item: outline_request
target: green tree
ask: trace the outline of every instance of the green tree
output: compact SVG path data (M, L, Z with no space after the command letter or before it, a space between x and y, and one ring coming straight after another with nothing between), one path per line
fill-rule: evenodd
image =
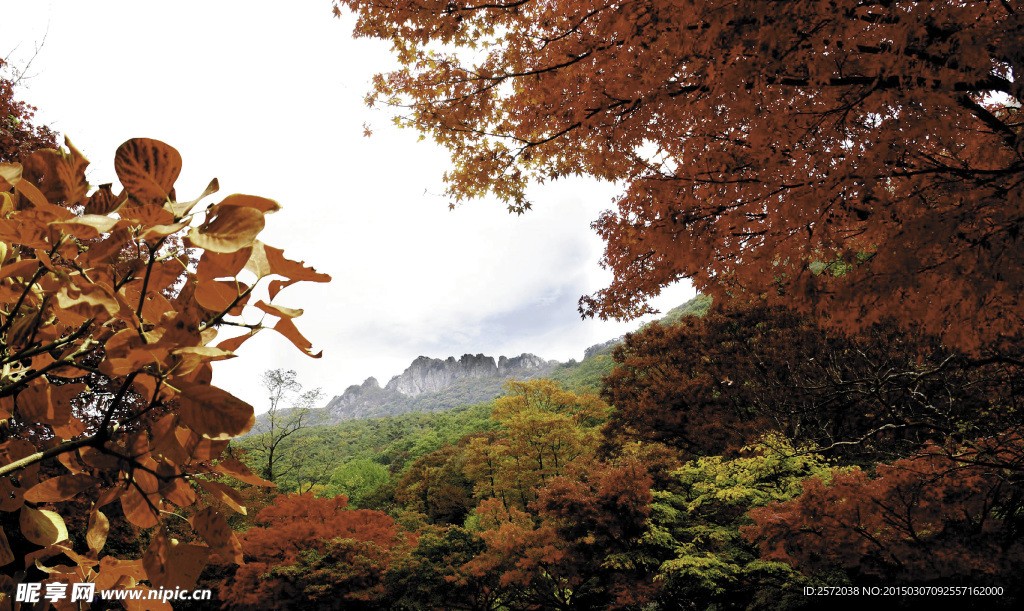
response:
M832 467L819 456L796 451L789 442L780 436L767 436L748 449L745 456L728 460L718 457L702 457L687 463L673 473L674 483L668 490L655 491L648 528L643 538L663 589L661 600L665 609L688 608L692 603L700 608L781 608L785 604L779 597L800 596L800 589L794 586L803 578L786 562L762 560L757 546L744 539L741 529L753 523L748 514L751 510L798 497L803 491L803 481L815 477L827 479L833 475Z
M384 465L369 459L355 459L334 470L329 482L325 487L324 495L332 497L344 494L349 500L349 505L355 508L362 507L361 503L364 498L380 486L388 483L391 478L389 471Z
M297 380L297 373L293 370L274 369L265 371L261 378L261 384L267 389L270 408L253 428L254 436L246 444L248 450L259 464L262 476L270 482L302 465L302 459L292 453L284 453L282 445L288 438L311 425L311 411L324 396L320 388L302 392L302 386Z

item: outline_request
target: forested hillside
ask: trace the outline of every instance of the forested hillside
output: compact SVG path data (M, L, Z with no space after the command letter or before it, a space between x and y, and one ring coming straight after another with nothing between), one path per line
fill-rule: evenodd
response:
M477 403L458 400L462 394L474 395L480 389L493 398L507 393L507 379L491 377L456 380L446 390L424 393L400 403L382 401L375 410L396 409L397 415L383 415L333 422L328 408L300 408L309 413L294 434L287 434L278 446L275 460L282 464L274 470L283 470L275 480L282 492L313 492L330 495L347 494L354 505L354 491L340 484L348 477L344 467L355 462L378 473L385 473L381 469L366 466L368 460L387 469L391 477L402 474L411 462L446 445L455 445L465 436L494 429L497 425L490 417L493 400ZM556 382L561 388L577 394L598 394L602 389L601 381L614 367L612 352L623 340L619 338L586 349L584 360L546 367L543 371L551 371L544 379ZM249 435L232 444L231 451L240 453L254 471L266 474L269 457L263 449L271 435L264 416ZM659 323L674 324L689 316L703 316L712 302L704 296L698 296L686 303L667 312ZM295 423L295 410L284 409L277 414L281 426ZM377 483L384 483L382 475Z

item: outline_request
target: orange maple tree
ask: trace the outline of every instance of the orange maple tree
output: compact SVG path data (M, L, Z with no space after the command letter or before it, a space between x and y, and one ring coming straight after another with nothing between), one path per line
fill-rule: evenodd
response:
M10 592L18 581L95 582L98 589L162 587L191 587L211 552L241 562L240 545L220 510L197 501L197 490L219 507L245 513L240 494L217 479L226 474L250 484L269 485L238 461L220 456L230 440L247 432L255 422L253 407L211 384L213 361L231 358L243 342L270 323L246 321L244 307L278 318L273 328L312 357L311 346L291 321L303 311L272 303L282 288L299 281L327 282L330 277L284 257L282 251L257 241L266 215L280 208L274 200L249 195L231 194L218 203L199 207L199 201L219 189L215 179L197 200L179 201L173 188L183 161L176 150L160 141L138 138L118 147L113 165L123 190L116 192L108 184L91 191L84 176L88 161L68 142L66 150L40 149L18 163L0 163L0 417L0 565L8 576L0 577L0 591ZM125 560L103 552L111 524L103 507L116 502L134 526L153 529L150 545L141 559ZM198 543L182 543L171 536L167 522L183 520L173 507L193 506L188 521ZM69 534L65 517L88 506L87 532ZM255 285L269 279L269 301L249 302ZM218 339L219 329L234 326L245 330L241 336Z
M380 511L348 508L347 497L317 498L308 493L300 495L280 495L256 516L256 525L241 536L241 546L247 563L218 586L224 601L233 609L384 609L379 600L384 594L383 579L394 557L407 555L416 542L416 536L402 532L394 520Z
M859 469L835 471L829 484L816 477L803 481L803 493L795 499L754 509L750 513L753 524L743 529L747 538L760 544L763 560L780 560L808 573L842 569L863 583L940 583L944 585L995 585L1003 587L1008 601L1020 597L1019 567L1024 557L1024 541L1021 536L1022 504L1018 476L1024 456L1022 438L1016 433L977 441L960 449L955 460L943 449L927 446L918 454L889 465L877 464L872 477ZM992 608L992 603L982 603L978 608Z
M593 225L608 243L603 263L615 273L612 285L580 301L582 314L626 319L651 311L645 300L681 277L691 279L700 291L717 296L748 294L793 304L845 328L861 328L887 314L906 313L950 344L970 350L1018 336L1024 320L1023 259L1024 144L1021 126L1024 18L1013 2L810 0L789 1L653 0L625 3L602 0L334 0L336 15L344 5L358 14L354 35L388 40L403 67L377 76L368 100L404 109L397 122L424 132L452 152L453 167L445 174L453 204L491 192L517 213L529 209L526 186L569 175L587 175L625 185L615 211L606 212Z

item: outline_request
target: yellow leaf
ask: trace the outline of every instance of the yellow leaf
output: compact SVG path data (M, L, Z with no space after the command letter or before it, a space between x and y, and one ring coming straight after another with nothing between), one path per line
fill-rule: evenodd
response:
M230 359L237 357L234 353L217 347L205 346L189 346L172 350L172 354L181 355L196 355L206 361L213 361Z
M120 221L114 218L102 215L92 214L85 214L65 221L54 222L50 224L56 226L66 233L82 239L94 239L99 237L103 233L110 233L117 225Z
M23 171L23 167L20 163L0 162L0 190L4 191L8 191L16 185L21 179Z
M68 532L62 518L56 512L45 510L39 510L26 506L22 506L20 516L20 525L23 536L31 542L43 546L49 546L68 539Z
M265 244L258 240L253 243L251 254L245 264L244 269L251 272L259 278L262 278L272 273L265 249Z
M252 245L256 237L265 226L265 220L262 212L254 208L218 205L210 208L205 222L200 226L192 229L187 237L193 246L220 253L230 253Z
M86 541L90 551L97 554L103 549L108 535L110 526L109 521L105 515L97 507L90 515L86 537Z
M194 200L185 202L168 202L163 206L170 211L176 219L186 216L196 204L204 198L213 193L219 191L219 183L217 179L213 178L201 195Z
M120 305L112 292L102 285L90 283L83 283L82 285L72 286L61 286L56 295L58 305L61 309L70 311L86 318L93 318L105 314L109 317L115 316L120 309Z
M295 318L300 316L304 313L302 309L289 308L266 303L261 300L256 303L254 306L265 312L272 315L285 318Z

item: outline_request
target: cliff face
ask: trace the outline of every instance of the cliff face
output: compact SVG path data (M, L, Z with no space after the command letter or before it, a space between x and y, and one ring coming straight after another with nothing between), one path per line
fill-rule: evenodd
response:
M497 361L492 357L481 354L473 355L465 354L457 362L453 356L443 360L420 356L400 375L393 377L388 383L385 388L409 397L414 397L424 393L441 391L459 379L487 378L532 377L542 370L550 370L555 365L531 354L523 354L517 357L509 358L502 356Z
M324 408L331 419L339 419L371 417L381 405L389 405L402 402L403 396L391 390L381 388L378 382L374 377L370 377L360 385L353 385L347 388L342 395L334 397Z
M408 411L449 409L458 405L475 403L491 399L499 393L507 378L527 379L546 375L557 366L557 362L545 360L532 354L509 358L502 356L496 361L491 356L467 354L456 360L453 356L443 360L420 356L401 374L393 377L382 389L375 378L369 378L361 385L350 386L342 395L334 397L325 408L327 419L334 420L391 415Z

